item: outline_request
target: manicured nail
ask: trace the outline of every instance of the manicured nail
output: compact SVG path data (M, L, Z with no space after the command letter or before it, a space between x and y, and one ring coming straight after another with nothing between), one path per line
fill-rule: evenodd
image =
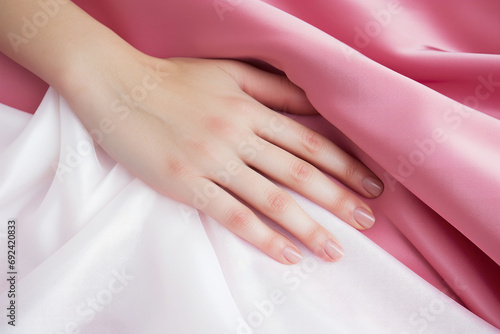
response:
M372 195L372 196L377 197L382 193L383 189L383 183L379 180L375 178L370 176L363 179L362 184L366 191Z
M367 210L367 209L360 207L359 207L355 209L353 214L355 219L359 224L365 228L369 228L372 227L375 221L375 218L372 213Z
M303 258L301 254L299 253L294 249L290 247L286 247L283 252L284 257L290 262L290 263L295 264L299 263Z
M342 247L338 244L332 240L327 240L324 245L324 249L327 254L332 260L337 261L341 259L343 257L344 253Z

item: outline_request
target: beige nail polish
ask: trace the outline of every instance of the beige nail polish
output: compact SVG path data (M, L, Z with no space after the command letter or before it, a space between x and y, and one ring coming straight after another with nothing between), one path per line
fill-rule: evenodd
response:
M324 245L324 249L327 254L332 260L336 261L340 260L343 256L344 252L341 246L332 240L327 240Z
M291 247L286 247L283 252L284 257L290 262L290 263L295 264L299 263L303 258L301 254Z
M367 209L360 207L359 207L354 210L353 216L354 214L354 219L363 227L367 229L373 226L375 222L375 218L372 213L367 210Z
M383 186L382 182L375 178L370 176L363 179L362 184L366 191L372 195L372 196L377 197L381 194L383 190Z

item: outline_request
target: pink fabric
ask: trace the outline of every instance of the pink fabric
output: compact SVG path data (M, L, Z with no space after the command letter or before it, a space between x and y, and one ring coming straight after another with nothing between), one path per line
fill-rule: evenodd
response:
M411 269L494 325L500 327L500 150L500 20L500 2L494 0L388 1L319 1L186 0L180 1L95 0L75 2L142 51L160 57L179 56L229 58L246 60L261 66L266 63L286 73L291 80L304 89L313 104L323 117L296 117L301 121L323 133L367 164L385 182L386 190L379 199L369 201L377 217L376 226L365 234ZM1 59L0 102L33 112L46 89L41 82L5 59Z

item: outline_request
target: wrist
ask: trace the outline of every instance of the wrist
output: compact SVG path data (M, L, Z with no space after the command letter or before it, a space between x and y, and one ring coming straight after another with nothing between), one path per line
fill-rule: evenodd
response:
M87 25L83 32L73 39L71 43L60 48L56 56L59 62L51 72L42 77L62 95L66 97L91 84L95 85L107 80L106 76L114 75L119 77L128 64L139 61L147 57L143 53L133 47L119 36L108 28L84 13L87 18L82 18Z
M90 90L93 87L99 87L99 89L104 89L106 85L114 85L111 81L115 81L127 75L131 65L144 62L147 56L134 48L117 36L101 36L94 39L86 45L82 45L78 50L71 50L65 54L58 68L47 82L57 90L60 94L66 98L70 98L74 95Z
M50 17L40 5L38 0L2 0L0 4L0 50L15 61L37 75L64 95L71 91L71 86L76 83L82 78L86 80L92 79L92 75L111 65L122 58L130 56L137 57L140 53L113 32L70 1L66 0L53 0ZM41 13L47 16L47 22L42 26L36 26L29 20Z

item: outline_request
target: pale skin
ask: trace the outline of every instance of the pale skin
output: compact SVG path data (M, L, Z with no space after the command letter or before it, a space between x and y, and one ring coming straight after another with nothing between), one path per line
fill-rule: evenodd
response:
M270 180L283 184L322 206L355 228L366 229L374 223L373 213L360 197L332 182L323 172L330 174L358 194L371 199L381 194L384 185L367 167L344 152L324 137L274 110L280 110L295 114L312 114L316 113L303 91L284 76L268 73L238 61L183 58L158 59L147 55L134 48L72 3L60 3L57 13L30 38L16 39L12 33L22 36L23 17L30 18L41 9L36 0L2 0L0 4L0 51L39 76L53 87L65 98L99 145L118 162L161 194L197 208L274 259L285 264L298 263L301 258L301 251L293 242L264 223L255 215L254 210L259 211L282 226L325 261L337 261L344 255L341 245L329 231L309 217L290 195Z

